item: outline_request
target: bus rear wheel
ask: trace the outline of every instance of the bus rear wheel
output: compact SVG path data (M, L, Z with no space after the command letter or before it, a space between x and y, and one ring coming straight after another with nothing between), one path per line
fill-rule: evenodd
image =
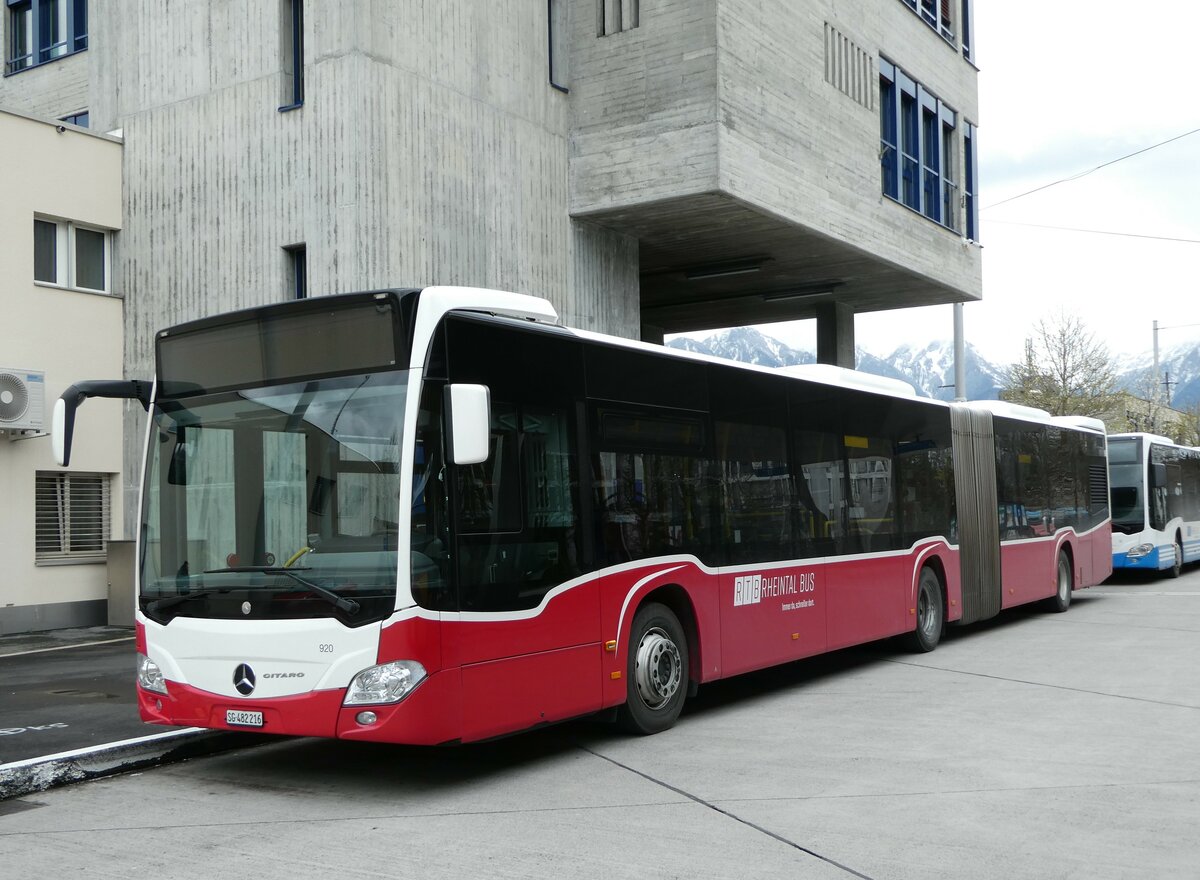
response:
M1056 591L1054 596L1049 600L1050 610L1060 613L1067 611L1071 604L1073 588L1073 574L1070 561L1065 553L1059 552L1056 569Z
M926 653L935 650L942 636L944 624L944 604L939 576L929 567L924 567L921 572L918 584L916 603L916 627L907 637L908 648L918 653Z
M1176 535L1173 545L1174 555L1174 560L1171 567L1168 571L1169 578L1177 578L1181 576L1183 565L1183 554L1180 537Z
M657 733L672 726L679 716L686 696L689 677L689 663L686 638L676 615L666 605L651 603L641 607L633 619L626 671L627 699L618 714L618 722L628 731L644 735Z

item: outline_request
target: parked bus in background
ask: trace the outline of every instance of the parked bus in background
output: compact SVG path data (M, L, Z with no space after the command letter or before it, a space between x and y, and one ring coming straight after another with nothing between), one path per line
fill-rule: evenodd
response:
M1113 538L1113 569L1165 571L1172 577L1179 577L1183 565L1200 559L1200 450L1179 445L1165 437L1144 433L1114 434L1109 439L1109 459Z
M139 705L142 718L156 723L423 744L475 741L608 709L630 730L650 734L673 725L685 700L700 684L875 639L902 636L919 652L935 648L946 625L984 620L1011 606L1038 601L1065 612L1075 590L1101 582L1111 571L1104 425L1001 404L957 405L917 398L911 387L834 368L779 372L560 327L548 301L522 295L446 287L313 298L204 319L163 331L156 337L156 382L81 382L56 407L55 451L66 460L77 404L88 396L136 397L151 411L138 536L137 632Z

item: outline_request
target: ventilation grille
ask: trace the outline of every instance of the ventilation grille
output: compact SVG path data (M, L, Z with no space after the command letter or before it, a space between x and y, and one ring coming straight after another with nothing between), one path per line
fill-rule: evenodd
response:
M877 76L874 57L826 22L825 27L825 78L828 83L869 110L875 109L874 95L875 81Z

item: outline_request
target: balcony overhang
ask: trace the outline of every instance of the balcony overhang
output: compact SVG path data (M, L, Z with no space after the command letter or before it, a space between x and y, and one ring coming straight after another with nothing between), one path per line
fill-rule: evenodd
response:
M721 193L704 193L649 204L631 205L576 216L636 237L640 243L641 322L667 333L813 318L822 304L841 302L856 313L976 300L979 293L936 279L839 239L828 231L798 225ZM919 216L902 216L901 228L912 226L946 250L947 257L962 259L961 251L969 246L953 233ZM896 204L897 212L913 213Z

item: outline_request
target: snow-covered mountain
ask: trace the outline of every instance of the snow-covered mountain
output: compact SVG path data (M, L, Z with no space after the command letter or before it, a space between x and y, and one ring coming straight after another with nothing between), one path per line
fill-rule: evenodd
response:
M1176 409L1188 409L1200 402L1200 341L1192 340L1160 350L1158 382L1169 379L1171 405ZM1115 358L1118 385L1136 395L1143 397L1149 396L1152 387L1153 357L1152 350L1136 355ZM1164 390L1160 385L1159 390L1162 394Z
M857 370L900 379L913 385L922 396L949 400L953 398L953 343L942 339L922 346L905 345L885 356L875 355L860 347L856 349ZM715 333L700 340L677 338L667 344L672 347L769 367L815 363L815 354L795 349L752 328L744 327ZM1168 373L1171 384L1171 405L1177 409L1188 409L1200 403L1200 341L1193 340L1160 350L1159 382ZM971 399L997 399L1008 365L999 365L986 360L971 343L966 343L966 398ZM1151 351L1138 355L1113 358L1118 386L1140 397L1148 397L1150 392L1153 357Z
M897 349L886 360L924 395L950 401L954 396L954 349L952 341L943 340L931 342L922 348L906 345ZM996 365L983 358L974 346L967 342L965 346L966 367L965 371L966 387L964 396L968 399L996 399L1003 384L1004 368Z
M931 342L922 348L903 346L888 356L877 356L860 347L856 349L857 370L873 374L903 380L913 385L922 396L944 399L953 399L953 359L953 343L946 341ZM793 348L748 326L719 332L700 340L677 338L667 344L671 347L768 367L778 367L815 362L815 354ZM967 348L966 397L973 399L994 399L998 395L1003 368L988 362L968 343Z

